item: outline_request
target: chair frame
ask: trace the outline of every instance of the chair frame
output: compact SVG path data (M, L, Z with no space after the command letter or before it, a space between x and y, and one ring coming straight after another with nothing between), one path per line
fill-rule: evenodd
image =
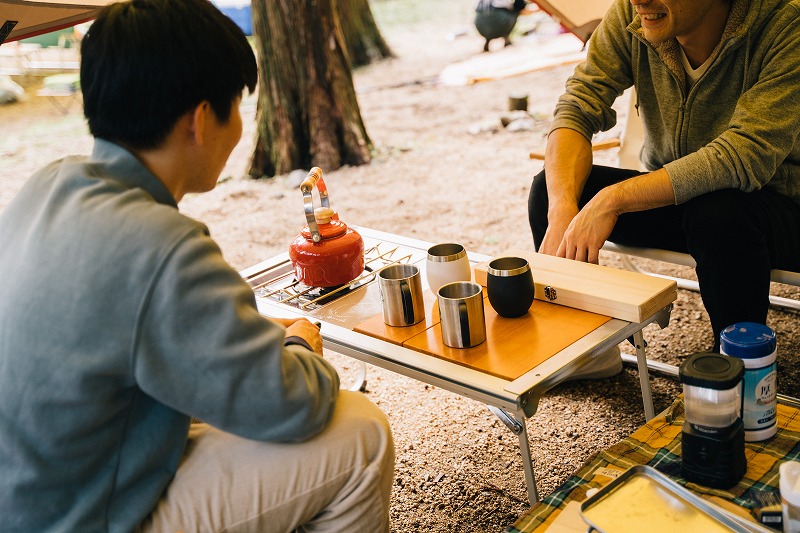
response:
M700 292L698 282L693 280L665 275L648 271L633 264L630 259L631 256L638 257L695 268L696 264L693 258L688 254L653 248L644 248L625 246L606 241L603 250L612 252L618 255L625 269L676 281L679 288ZM800 287L800 273L789 271L775 269L771 270L771 281L792 286ZM778 296L770 294L769 298L771 305L800 311L800 300Z

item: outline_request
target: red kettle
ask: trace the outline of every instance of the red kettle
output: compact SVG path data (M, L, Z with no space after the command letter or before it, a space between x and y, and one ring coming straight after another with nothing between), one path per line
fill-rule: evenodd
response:
M297 280L308 286L317 287L332 287L344 285L358 277L364 272L364 247L363 240L359 233L339 220L338 214L331 208L327 189L322 176L322 170L318 167L313 167L299 187L303 196L305 214L307 223L289 247L289 255ZM316 185L322 206L314 209L312 191Z

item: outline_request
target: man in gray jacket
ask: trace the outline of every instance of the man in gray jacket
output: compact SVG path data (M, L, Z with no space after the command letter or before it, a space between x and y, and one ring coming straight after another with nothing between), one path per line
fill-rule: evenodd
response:
M257 79L255 56L240 29L206 0L133 0L105 7L82 40L81 82L85 115L96 143L91 157L69 157L53 163L32 176L0 218L0 531L38 532L223 531L386 531L395 453L386 416L360 393L340 392L337 372L322 356L318 329L306 320L275 322L259 315L251 289L227 263L204 225L180 214L176 205L185 194L211 190L243 131L239 105L244 87L253 92ZM189 424L192 416L206 423Z
M544 171L534 178L529 201L529 215L535 245L540 252L594 263L605 240L622 244L687 252L695 258L701 294L713 328L715 350L719 345L719 334L723 328L740 321L767 322L770 268L800 271L800 31L800 0L616 0L591 38L587 60L577 67L557 105L547 146ZM640 156L649 173L593 165L590 139L595 132L609 130L617 120L611 105L624 90L634 85L639 96L635 107L644 125L644 143Z

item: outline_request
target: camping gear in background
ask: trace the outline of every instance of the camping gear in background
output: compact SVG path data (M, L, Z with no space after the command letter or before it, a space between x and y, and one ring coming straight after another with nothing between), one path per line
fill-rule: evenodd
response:
M302 283L310 287L337 287L345 284L360 276L364 271L364 244L360 234L340 220L337 213L331 208L327 190L320 167L313 167L300 186L304 201L304 208L307 224L302 228L301 232L290 245L289 254L297 279ZM314 209L312 191L316 187L319 194L321 207Z
M732 487L743 477L747 466L744 447L744 427L741 417L741 390L745 366L741 359L720 354L703 352L693 354L683 362L679 369L680 380L683 386L686 419L682 431L682 452L681 472L686 480L710 487L725 489Z
M502 38L505 46L511 45L510 34L516 24L518 16L527 4L526 0L478 0L476 7L474 23L477 30L485 40L483 51L488 53L490 41L495 39Z
M743 418L745 433L745 440L749 442L762 441L774 436L777 430L776 422L777 396L776 347L776 336L772 329L763 324L742 322L725 328L720 335L720 347L722 353L742 359L745 367L743 390Z

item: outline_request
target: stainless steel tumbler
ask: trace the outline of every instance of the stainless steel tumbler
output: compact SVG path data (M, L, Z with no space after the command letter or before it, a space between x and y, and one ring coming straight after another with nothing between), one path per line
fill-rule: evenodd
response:
M383 306L384 321L387 325L400 327L414 325L425 319L425 313L420 271L418 267L408 264L398 264L383 269L378 273L379 284Z
M440 287L437 295L441 320L442 337L445 345L455 348L467 348L479 345L486 340L486 329L484 309L482 287L476 283L460 281L447 284Z

